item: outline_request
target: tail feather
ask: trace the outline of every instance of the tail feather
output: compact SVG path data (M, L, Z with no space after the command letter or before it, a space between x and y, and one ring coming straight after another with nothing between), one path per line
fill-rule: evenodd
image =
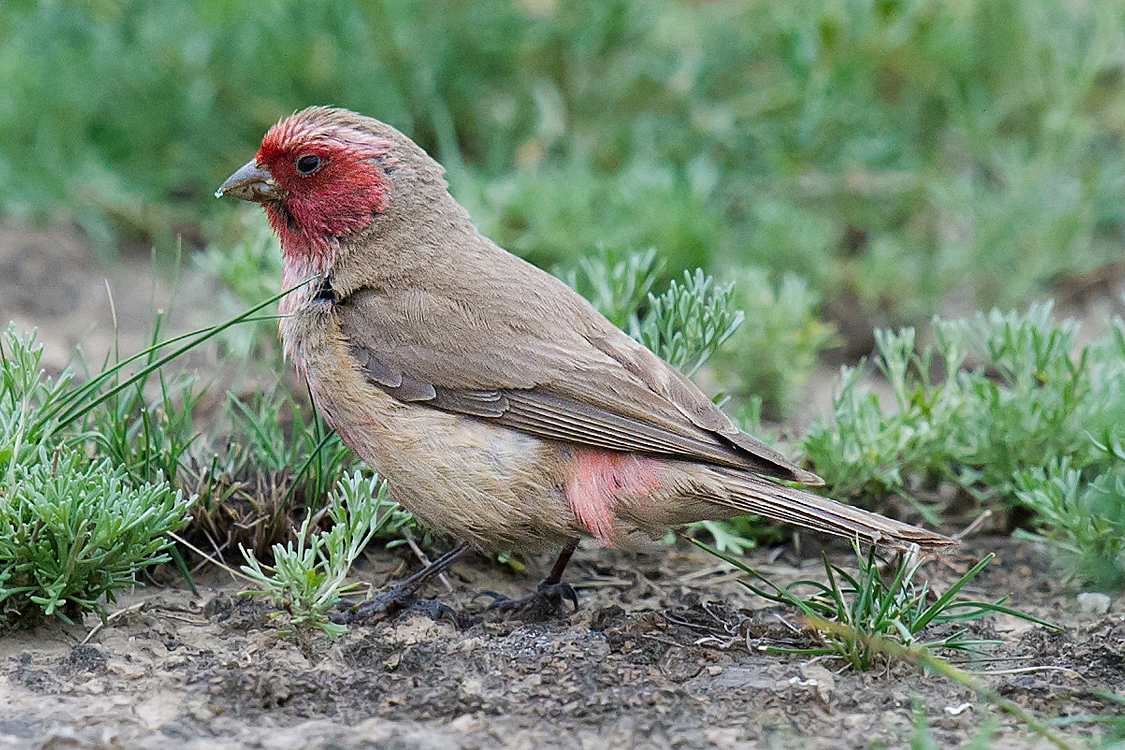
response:
M722 503L740 511L756 514L786 523L817 531L899 549L915 543L924 548L935 548L952 544L954 540L942 535L792 487L780 484L756 475L722 469L712 469L722 476L722 483L729 493Z

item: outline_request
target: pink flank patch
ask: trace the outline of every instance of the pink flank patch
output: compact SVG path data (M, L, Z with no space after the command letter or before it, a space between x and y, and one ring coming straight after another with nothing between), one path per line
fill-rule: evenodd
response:
M648 496L660 484L653 470L654 460L632 454L600 449L577 449L571 469L572 473L566 485L566 497L578 519L603 546L612 547L614 543L614 520L616 503L622 499L630 499Z

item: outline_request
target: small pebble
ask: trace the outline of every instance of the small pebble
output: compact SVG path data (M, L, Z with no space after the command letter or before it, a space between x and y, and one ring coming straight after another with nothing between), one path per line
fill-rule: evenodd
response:
M955 706L948 706L944 707L944 712L950 716L957 716L959 715L968 709L972 708L972 704L968 702L965 702Z
M1107 613L1111 604L1111 600L1109 596L1103 593L1097 592L1081 592L1076 598L1080 613L1100 615Z

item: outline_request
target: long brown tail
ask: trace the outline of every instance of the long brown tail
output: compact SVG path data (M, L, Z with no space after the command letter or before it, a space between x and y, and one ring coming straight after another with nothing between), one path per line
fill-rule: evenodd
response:
M951 538L823 497L751 474L720 468L712 468L722 476L723 485L730 493L723 503L737 510L760 515L771 519L817 531L899 549L915 543L926 549L942 547L954 543Z

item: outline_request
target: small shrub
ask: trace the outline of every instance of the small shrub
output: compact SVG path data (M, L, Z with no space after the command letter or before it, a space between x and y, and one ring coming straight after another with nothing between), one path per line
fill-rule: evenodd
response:
M68 620L79 617L84 610L106 615L102 598L112 602L116 591L136 585L136 574L147 566L169 560L166 550L172 541L165 535L185 524L191 501L164 481L134 485L130 473L106 460L88 463L75 451L62 449L53 454L42 448L35 462L6 464L0 483L0 625L15 626L31 623L43 616L58 615Z
M1073 468L1066 459L1052 462L1044 467L1035 467L1018 472L1016 476L1016 493L1018 500L1036 513L1034 521L1040 537L1051 543L1058 549L1061 561L1071 576L1094 588L1103 589L1118 588L1125 584L1125 464L1095 475Z
M720 346L730 338L743 322L745 314L733 305L732 284L719 284L701 269L684 273L682 281L672 280L664 292L656 294L650 291L660 270L654 251L621 255L611 250L603 249L600 253L584 256L575 268L561 273L562 278L591 301L600 312L630 335L688 376L695 374Z
M186 523L194 497L174 488L182 456L196 436L190 431L190 399L173 399L166 381L159 379L161 396L156 409L143 397L144 387L166 362L252 315L259 307L214 327L165 341L92 374L76 385L69 370L50 380L39 366L42 350L32 334L20 335L13 323L0 338L0 535L0 624L16 627L50 614L72 619L87 610L105 614L103 598L112 602L114 592L135 583L135 574L144 567L167 560L168 533ZM139 362L134 373L126 375L126 367Z
M277 606L288 614L290 623L299 627L316 627L330 634L345 632L346 628L329 620L328 613L339 601L342 594L359 586L344 582L353 563L369 542L379 534L394 534L412 521L412 517L387 498L387 485L377 475L365 477L358 471L339 480L325 510L333 525L326 531L313 531L321 514L310 508L294 539L284 544L274 544L272 550L273 566L264 564L250 551L241 548L246 563L241 570L261 585L262 589L245 593L272 596Z
M613 324L634 335L639 328L639 312L645 307L650 292L663 266L654 248L641 252L620 252L604 246L599 252L585 255L579 258L573 268L556 270L557 275L586 299Z
M84 610L105 614L103 599L112 601L115 591L134 585L137 571L168 559L164 552L170 543L165 534L185 524L191 500L171 487L163 476L141 481L133 470L108 458L91 462L72 445L86 442L91 434L79 429L82 420L57 417L73 404L75 388L68 370L52 381L39 366L42 351L33 334L20 335L12 324L0 338L0 626L21 626L51 615L77 619Z
M837 492L875 499L889 492L909 493L917 479L938 478L950 480L984 500L1014 501L1015 472L1069 456L1083 466L1100 461L1091 435L1112 434L1115 417L1125 409L1125 389L1118 384L1125 369L1125 356L1101 345L1076 348L1078 325L1075 321L1051 322L1051 305L1032 305L1024 315L993 313L962 321L934 320L938 345L915 350L915 330L877 331L876 368L887 378L894 401L885 407L876 396L858 388L862 368L844 368L833 414L810 432L803 445L818 471ZM935 380L930 373L939 365L944 377Z
M683 282L671 281L667 290L659 295L648 294L648 309L641 319L634 336L655 353L688 376L695 375L720 346L729 339L744 321L745 313L732 305L732 284L718 284L701 269L696 269L694 273L684 272Z
M878 354L874 363L888 381L894 400L887 406L859 387L861 368L844 368L832 415L805 436L804 449L832 492L872 506L890 492L912 498L944 481L956 485L985 506L1005 508L1021 504L1036 512L1032 523L1063 550L1072 571L1089 582L1125 582L1121 567L1122 491L1121 425L1125 416L1125 336L1122 322L1116 320L1108 333L1080 347L1076 320L1051 321L1051 304L1032 305L1025 314L992 312L961 321L935 320L936 346L915 350L914 330L877 332ZM944 373L940 380L932 377L934 369Z

